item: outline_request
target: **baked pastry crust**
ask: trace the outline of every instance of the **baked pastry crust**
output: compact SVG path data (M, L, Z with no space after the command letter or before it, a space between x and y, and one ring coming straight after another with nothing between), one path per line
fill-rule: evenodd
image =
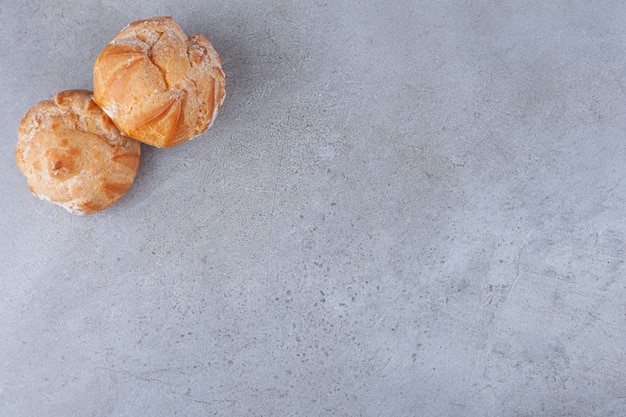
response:
M132 23L124 28L101 52L94 63L94 100L110 117L119 129L126 135L149 145L166 148L175 146L205 132L214 122L225 96L225 80L220 57L206 37L200 34L188 37L170 17L156 17Z
M122 135L110 119L94 102L90 90L68 90L56 94L52 99L37 103L26 114L18 127L18 141L15 153L17 165L27 178L29 188L36 197L62 206L73 214L88 214L103 210L114 204L131 188L140 164L140 143Z

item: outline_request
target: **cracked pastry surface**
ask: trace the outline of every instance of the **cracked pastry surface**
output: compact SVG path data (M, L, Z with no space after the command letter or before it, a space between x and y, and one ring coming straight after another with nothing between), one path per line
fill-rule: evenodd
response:
M15 153L17 165L27 178L29 188L33 194L39 198L62 206L73 214L89 214L103 210L114 204L131 188L140 164L140 143L121 134L111 120L94 102L90 90L68 90L56 94L52 99L37 103L26 114L18 127L18 141Z
M124 134L147 144L158 147L172 147L198 136L209 128L215 119L225 96L225 78L222 70L220 57L206 37L200 34L188 37L170 17L156 17L132 23L124 28L101 52L94 63L94 100L111 118L116 125Z

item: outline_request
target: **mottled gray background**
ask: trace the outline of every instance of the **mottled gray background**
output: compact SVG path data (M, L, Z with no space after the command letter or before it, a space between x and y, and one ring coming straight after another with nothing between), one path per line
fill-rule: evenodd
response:
M1 163L0 416L21 416L553 416L626 416L626 89L626 3L619 1L490 1L486 0L402 1L92 1L0 1ZM18 123L29 107L63 89L91 88L92 63L103 46L125 25L136 19L171 14L188 33L204 32L221 54L228 82L226 102L213 128L198 139L167 151L143 147L142 165L133 188L115 207L96 215L79 218L31 196L13 158Z

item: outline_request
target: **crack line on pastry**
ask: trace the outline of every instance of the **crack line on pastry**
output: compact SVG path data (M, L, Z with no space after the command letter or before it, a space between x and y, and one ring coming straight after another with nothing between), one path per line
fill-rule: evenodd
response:
M151 63L154 65L161 74L163 81L164 82L166 91L169 91L170 88L167 79L167 72L164 68L157 64L153 58L153 52L155 45L157 45L160 41L164 34L165 33L160 33L159 37L154 44L151 45L147 54L146 54Z

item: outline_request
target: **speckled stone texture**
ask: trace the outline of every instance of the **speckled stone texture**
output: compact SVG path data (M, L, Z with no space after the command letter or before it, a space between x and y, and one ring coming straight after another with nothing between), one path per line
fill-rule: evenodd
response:
M1 158L0 205L0 416L307 416L620 417L626 415L626 79L626 3L619 1L310 1L111 1L103 2L20 1L0 3ZM117 205L97 215L78 218L31 196L13 158L18 124L30 106L66 88L92 88L92 64L101 49L126 23L156 15L172 15L187 33L205 33L221 55L227 79L226 101L212 129L195 140L165 151L142 146L141 168L133 188Z

